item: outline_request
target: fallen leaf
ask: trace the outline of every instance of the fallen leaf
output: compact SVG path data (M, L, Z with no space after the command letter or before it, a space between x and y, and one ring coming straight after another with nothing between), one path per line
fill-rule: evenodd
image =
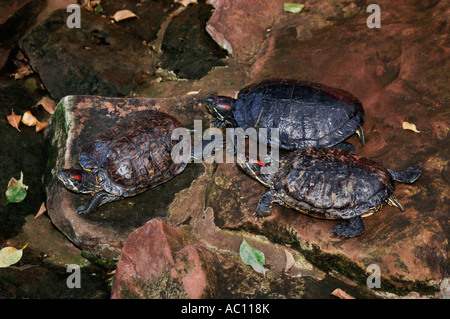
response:
M292 254L288 250L284 249L286 257L286 263L285 270L283 271L287 272L289 271L291 267L295 264L295 260Z
M16 263L21 259L23 254L23 250L28 246L26 245L21 249L17 249L13 247L4 247L4 248L0 250L0 268L3 268L8 267Z
M23 116L15 114L13 110L12 110L10 115L7 116L7 119L10 125L14 127L19 131L20 131L19 126L20 122Z
M342 289L338 288L337 288L330 294L341 299L355 299L355 298L344 291Z
M35 116L29 111L28 111L24 113L22 119L22 123L23 123L28 126L35 126L37 124L37 120Z
M7 203L19 203L24 200L27 194L28 185L23 184L23 174L21 171L21 177L19 181L18 182L15 178L11 178L8 184L6 192L5 191Z
M13 73L14 77L15 80L20 79L22 79L27 76L34 73L29 64L24 64L17 69L15 73Z
M127 19L137 17L138 19L138 16L131 11L126 9L125 10L121 10L116 12L112 17L116 22L118 22Z
M47 122L41 122L37 120L36 123L36 132L38 132L44 129L45 129L46 125L47 127Z
M285 12L296 13L298 13L302 11L305 6L304 4L288 3L284 3L284 4L283 8Z
M189 5L190 4L198 4L197 0L179 0L175 2L179 3L185 7Z
M265 263L265 258L264 253L255 248L250 245L244 240L243 241L240 247L240 256L242 260L245 264L249 265L257 272L261 273L265 275L265 274L267 270L263 267Z
M36 103L35 107L39 106L40 104L49 114L53 114L56 107L56 102L50 98L48 97L43 97L41 100Z
M402 122L402 128L405 130L409 130L413 131L417 133L420 133L420 131L418 131L415 124L410 123L406 122Z
M45 202L43 202L37 214L35 215L34 219L36 219L40 216L47 211L45 204Z

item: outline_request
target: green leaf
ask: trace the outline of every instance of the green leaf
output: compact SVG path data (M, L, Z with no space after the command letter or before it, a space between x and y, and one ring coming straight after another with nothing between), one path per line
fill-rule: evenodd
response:
M14 264L18 262L22 257L23 253L23 249L25 249L27 245L26 245L21 249L17 249L13 247L4 247L4 248L0 250L0 268L4 268Z
M263 273L265 276L266 271L267 270L263 267L265 263L265 258L264 253L255 248L250 245L244 240L243 241L240 247L240 256L244 263L251 266L256 272Z
M95 13L102 13L103 11L103 10L102 6L98 3L95 7Z
M18 203L22 202L25 198L27 194L27 193L26 189L29 187L23 184L23 174L21 171L21 177L19 181L18 181L14 178L11 179L8 185L6 192L5 191L7 203Z
M305 6L304 4L288 3L284 3L284 11L287 12L294 13L298 13L302 11Z

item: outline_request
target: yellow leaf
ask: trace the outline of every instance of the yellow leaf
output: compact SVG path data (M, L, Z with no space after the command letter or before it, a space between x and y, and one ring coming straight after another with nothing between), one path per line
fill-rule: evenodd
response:
M116 22L118 22L127 19L137 17L139 17L131 11L126 9L125 10L121 10L116 12L112 17Z
M417 133L421 132L419 131L418 131L415 124L410 123L406 122L402 122L402 128L405 130L409 130L413 131Z
M14 127L19 131L20 131L19 126L20 122L23 116L15 114L13 110L10 112L12 112L10 116L9 114L7 117L7 119L10 125Z
M355 299L355 298L344 291L342 289L338 288L337 288L330 294L337 297L341 299Z
M28 111L24 113L22 119L22 123L23 123L28 126L35 126L37 124L37 120L35 116L34 117L30 111Z
M37 214L35 215L34 219L36 219L40 216L47 211L45 204L45 202L43 202Z
M13 247L4 247L4 248L0 250L0 268L3 268L8 267L18 262L22 257L23 253L23 249L25 249L27 245L26 245L21 249L17 249Z

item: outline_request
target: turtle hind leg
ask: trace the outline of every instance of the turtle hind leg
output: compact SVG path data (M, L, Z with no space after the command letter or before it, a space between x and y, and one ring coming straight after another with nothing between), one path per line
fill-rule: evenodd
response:
M356 149L354 145L350 143L346 142L341 142L331 147L334 148L335 148L347 151L354 152L356 151Z
M349 237L347 238L355 237L361 235L364 231L364 226L363 221L361 216L357 216L350 219L344 221L332 227L332 232L336 233L338 237Z
M257 218L261 218L266 217L271 215L272 211L272 203L276 202L281 204L281 202L279 199L275 190L270 190L263 195L259 201L257 208L254 214Z
M89 214L99 207L99 206L104 204L110 202L121 199L122 198L111 194L104 191L101 191L96 193L95 194L90 201L87 206L82 205L77 208L76 211L78 214L82 214L85 215Z
M405 183L412 183L416 181L420 176L421 175L423 170L421 167L416 166L412 166L402 171L397 171L389 169L388 170L394 180Z

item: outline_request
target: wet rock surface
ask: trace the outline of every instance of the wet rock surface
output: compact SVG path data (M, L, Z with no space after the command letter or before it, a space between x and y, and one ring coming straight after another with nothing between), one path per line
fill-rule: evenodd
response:
M162 44L162 67L171 70L181 78L198 79L206 75L212 67L226 65L221 59L226 58L226 52L219 47L211 38L204 28L211 14L212 7L201 2L197 5L190 5L171 21L164 33L164 38Z
M82 28L68 28L66 21L70 15L64 9L55 11L43 24L36 27L21 41L20 45L24 53L28 57L33 68L39 75L53 99L58 100L67 95L82 94L93 94L111 96L125 96L132 90L139 78L153 72L152 56L142 43L128 33L110 24L108 19L82 9L81 14Z

